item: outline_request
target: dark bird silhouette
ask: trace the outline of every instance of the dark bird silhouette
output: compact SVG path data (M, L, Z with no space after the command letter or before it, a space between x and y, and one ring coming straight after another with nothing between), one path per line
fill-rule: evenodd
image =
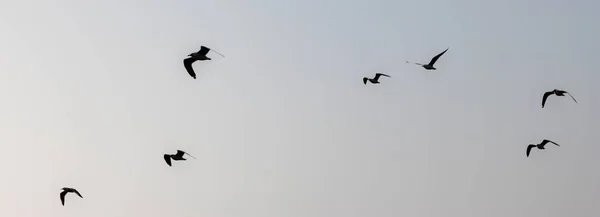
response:
M212 59L206 56L211 49L207 47L203 46L202 45L200 49L198 52L189 54L189 58L187 58L183 60L184 66L189 74L189 75L195 79L196 79L196 75L192 66L192 64L196 61L203 61L210 60ZM211 50L218 54L224 57L224 56L217 52L213 50Z
M186 154L190 156L195 159L195 157L194 157L188 153L181 150L177 150L177 153L173 155L168 154L164 154L164 159L169 166L172 166L171 161L172 160L178 161L182 160L183 161L188 160L184 158L183 155Z
M554 90L544 93L542 101L542 108L544 108L546 101L549 96L553 94L557 96L565 96L565 92L567 94L577 103L577 102L573 96L569 93L567 91L555 89Z
M363 78L363 82L366 86L367 81L369 81L374 84L379 84L379 78L382 76L389 77L391 76L381 73L376 73L374 78L371 79L366 77Z
M434 66L435 62L450 48L447 48L447 49L437 55L431 59L431 61L427 64L415 63L413 64L419 65L428 70L436 70L436 68ZM407 63L411 63L412 62L406 61Z
M63 187L62 190L64 190L60 193L60 197L62 205L64 206L65 199L65 195L68 193L74 193L78 195L79 197L83 198L79 192L75 189L66 187Z
M528 157L532 148L536 147L541 150L543 150L546 148L544 147L547 143L551 143L557 145L555 146L559 146L560 145L552 141L545 139L542 142L536 145L534 144L530 144L528 145L526 153L527 157Z

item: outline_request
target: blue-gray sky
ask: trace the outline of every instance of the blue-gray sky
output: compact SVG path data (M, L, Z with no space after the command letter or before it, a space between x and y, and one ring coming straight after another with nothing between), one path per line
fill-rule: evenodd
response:
M135 1L127 0L81 1L7 0L0 2L0 153L0 216L72 217L191 216L230 217L329 217L333 216L494 217L595 217L600 215L599 145L600 117L592 111L599 111L600 77L596 65L600 57L600 15L594 14L600 3L592 0L417 1L349 0L166 1L162 0ZM199 79L190 79L181 60L204 44L226 55L226 59L213 54L214 61L194 64ZM166 166L161 154L184 149L199 159ZM543 110L540 105L543 92L556 88L568 90L577 98L579 105L567 98L551 97ZM546 138L562 144L524 157L526 145ZM404 60L425 62L447 47L451 48L436 64L438 71L427 71ZM63 186L78 188L84 199L69 195L63 208L58 195ZM381 85L362 85L362 77L384 72L393 77L381 79Z

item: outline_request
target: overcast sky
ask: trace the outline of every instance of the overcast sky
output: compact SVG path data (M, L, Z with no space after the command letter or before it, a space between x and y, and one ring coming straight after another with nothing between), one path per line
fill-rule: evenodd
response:
M252 0L112 0L92 1L70 0L0 0L0 131L0 216L5 217L198 217L482 217L600 217L600 145L600 102L600 72L596 69L600 56L600 15L596 15L600 2L593 0L418 0ZM193 64L199 79L190 78L181 61L190 53L197 51L202 44L216 50L227 58L211 53L212 61ZM167 166L161 155L175 152L183 149L197 158ZM437 71L427 71L404 60L426 62L449 46L449 51L436 62ZM570 91L580 104L567 97L551 96L543 110L540 102L544 92L556 88ZM525 157L526 146L548 138L562 145L533 151L529 158ZM362 79L378 72L389 74L379 85L362 85ZM62 187L76 187L84 198L68 194L63 208L58 197Z

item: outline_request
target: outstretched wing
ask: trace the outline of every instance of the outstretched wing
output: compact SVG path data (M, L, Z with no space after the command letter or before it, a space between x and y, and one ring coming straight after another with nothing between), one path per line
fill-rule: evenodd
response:
M560 146L560 145L552 141L545 139L541 142L541 144L539 145L543 146L547 144L547 143L551 143L557 145L555 146Z
M211 50L216 53L224 58L226 57L222 54L213 49Z
M578 103L574 97L568 92L564 91L577 103Z
M80 193L76 190L74 188L73 192L77 194L80 198L83 198Z
M171 166L171 159L169 155L168 154L164 154L164 159L166 163L170 166Z
M60 197L62 205L64 206L65 196L67 193L68 192L64 191L60 193Z
M189 75L195 79L196 79L196 75L192 66L192 63L196 61L196 59L190 57L183 60L183 63L185 68L189 74Z
M423 66L423 64L415 62L412 62L406 61L406 63L412 64L410 63L415 64L421 66Z
M368 78L366 77L363 78L363 82L366 86L366 84L368 80Z
M526 154L528 158L529 155L531 150L531 149L535 147L535 145L529 145L527 148Z
M387 77L391 77L389 75L381 73L376 73L375 78L373 79L378 80L379 78L379 77L383 76Z
M542 108L544 108L545 103L548 97L554 93L551 91L548 92L545 92L543 96L542 103Z
M438 59L446 52L448 52L446 51L450 48L447 48L447 49L437 55L431 59L430 63L427 65L433 66Z
M205 56L210 50L210 48L203 46L201 46L201 48L197 53L202 56Z
M184 153L191 157L195 159L197 159L195 157L190 154L186 152Z

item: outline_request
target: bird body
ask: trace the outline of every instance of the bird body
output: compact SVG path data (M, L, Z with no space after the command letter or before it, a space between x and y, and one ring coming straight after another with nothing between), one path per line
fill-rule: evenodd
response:
M177 150L177 153L172 155L170 154L164 154L164 159L166 163L170 166L172 166L171 160L179 161L183 161L188 160L183 157L185 153L186 154L190 155L192 157L190 154L185 152L181 150Z
M423 65L422 66L422 67L428 70L438 70L434 67L432 66L434 65L427 64Z
M211 58L207 57L206 54L203 54L199 52L197 52L195 53L190 54L187 56L189 56L196 60L202 61L207 60L211 60Z
M375 77L371 79L371 78L364 77L363 80L363 82L366 86L367 81L368 81L374 84L379 84L379 78L382 76L389 77L391 76L381 73L376 73Z
M557 96L565 96L565 94L567 94L577 103L576 99L569 93L566 91L557 89L553 89L555 90L549 91L544 93L542 100L542 108L544 108L546 101L549 96L553 94Z
M526 153L527 157L528 157L532 149L536 147L541 150L544 150L547 143L551 143L557 145L555 146L560 146L560 145L552 141L545 139L540 143L538 144L530 144L528 145Z
M79 192L75 189L66 187L63 187L62 190L64 190L60 193L60 197L62 205L64 206L65 198L66 194L69 193L73 193L77 194L80 198L83 198Z
M447 52L449 48L447 48L447 49L437 55L432 58L428 64L415 63L413 64L419 65L426 69L427 70L437 70L434 66L434 65L439 58L446 52ZM412 62L406 61L407 63L411 63Z

